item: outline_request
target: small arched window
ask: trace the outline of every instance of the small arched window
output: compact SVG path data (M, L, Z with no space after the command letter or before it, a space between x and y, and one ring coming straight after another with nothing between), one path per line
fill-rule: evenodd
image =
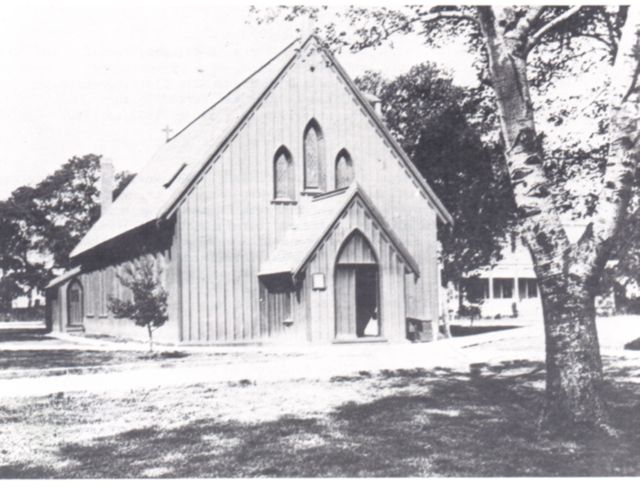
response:
M70 326L77 326L82 325L84 317L83 310L84 312L83 291L80 283L76 278L70 282L67 289L68 319L67 324Z
M274 200L294 200L294 172L291 154L286 147L282 146L276 152L274 159Z
M304 148L304 188L311 190L324 190L325 186L324 179L325 174L324 165L324 139L321 128L315 119L312 119L307 125L305 129L303 142Z
M347 150L343 148L337 155L335 167L335 188L338 189L349 186L353 181L355 177L353 162Z

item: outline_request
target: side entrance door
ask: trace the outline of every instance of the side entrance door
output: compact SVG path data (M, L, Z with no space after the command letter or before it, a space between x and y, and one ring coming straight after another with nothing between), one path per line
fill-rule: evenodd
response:
M69 284L67 293L68 297L68 326L73 327L83 326L83 293L81 284L76 279Z

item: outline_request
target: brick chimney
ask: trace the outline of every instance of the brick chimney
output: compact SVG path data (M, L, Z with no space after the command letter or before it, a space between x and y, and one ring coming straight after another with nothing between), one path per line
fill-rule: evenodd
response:
M100 176L101 180L100 198L101 216L105 213L111 205L113 200L114 182L114 166L110 159L103 159L100 166L101 174Z

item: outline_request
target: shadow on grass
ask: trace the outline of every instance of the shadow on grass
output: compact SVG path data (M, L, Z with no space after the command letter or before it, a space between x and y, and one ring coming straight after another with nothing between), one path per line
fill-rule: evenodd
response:
M503 325L481 326L472 326L450 325L450 329L452 337L458 337L474 335L497 331L498 331L518 328L522 326L514 325Z
M0 350L0 370L38 369L43 370L55 368L67 368L125 363L137 361L143 353L130 351L112 352L93 350L42 349L34 350L21 350Z
M640 338L638 338L634 340L625 344L623 349L630 350L640 351Z
M10 330L0 329L0 342L31 342L48 340L55 339L46 335L47 331L43 329L15 330Z
M59 459L66 465L57 469L38 467L0 467L0 477L54 477L77 478L100 477L243 477L266 476L288 477L423 476L569 476L636 475L640 472L636 449L640 448L639 393L637 386L622 384L610 385L607 390L614 427L620 432L617 437L600 437L582 441L550 440L538 434L537 425L542 395L537 385L545 378L539 363L522 360L484 367L472 374L455 372L448 369L385 371L366 379L368 383L384 386L411 386L412 391L397 390L396 394L364 403L347 403L335 409L324 418L301 418L286 416L274 421L251 424L198 419L177 428L146 427L80 444L65 445L59 449ZM361 384L350 380L335 380L334 385Z
M153 360L176 359L180 359L185 358L190 356L190 354L186 352L176 351L157 351L155 352L148 352L140 354L138 358L144 360Z

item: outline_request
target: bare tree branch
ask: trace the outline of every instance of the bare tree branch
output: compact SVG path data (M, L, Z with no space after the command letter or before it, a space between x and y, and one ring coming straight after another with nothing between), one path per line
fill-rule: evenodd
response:
M602 36L595 34L584 33L580 36L593 39L599 42L604 45L607 49L608 53L610 53L614 51L617 47L617 45L615 44L610 43L610 41L606 39Z
M530 52L540 41L545 35L554 29L563 22L569 18L577 13L583 6L574 6L570 8L550 21L545 24L534 33L530 38L528 42L528 47L527 52Z
M640 60L637 55L640 44L640 10L633 4L629 9L628 23L634 28L626 28L620 41L612 75L615 80L610 89L611 95L611 107L610 150L602 190L599 194L597 208L592 221L591 228L577 245L577 258L583 262L585 270L594 271L605 264L613 244L614 239L621 229L629 201L640 157L640 86L638 86L638 75L640 71Z
M609 39L608 45L609 45L611 51L613 56L617 55L618 41L617 36L613 25L610 18L605 11L604 18L607 28Z
M521 37L527 36L530 31L532 27L542 14L545 9L544 5L539 7L529 7L524 16L520 20L517 27L516 34Z
M408 30L411 25L418 23L424 25L430 23L434 23L445 20L463 20L475 23L478 22L474 15L457 10L451 10L433 11L433 9L423 10L418 10L414 11L414 15L410 16L403 22L390 27L385 24L385 18L381 19L377 30L374 32L370 32L370 38L357 43L357 50L370 47L376 46L389 39L397 33ZM350 12L351 15L356 11L352 8ZM426 34L426 29L420 33Z
M458 11L440 11L438 12L430 12L418 19L422 22L428 22L441 20L446 19L459 19L471 21L475 23L477 20L474 16Z

